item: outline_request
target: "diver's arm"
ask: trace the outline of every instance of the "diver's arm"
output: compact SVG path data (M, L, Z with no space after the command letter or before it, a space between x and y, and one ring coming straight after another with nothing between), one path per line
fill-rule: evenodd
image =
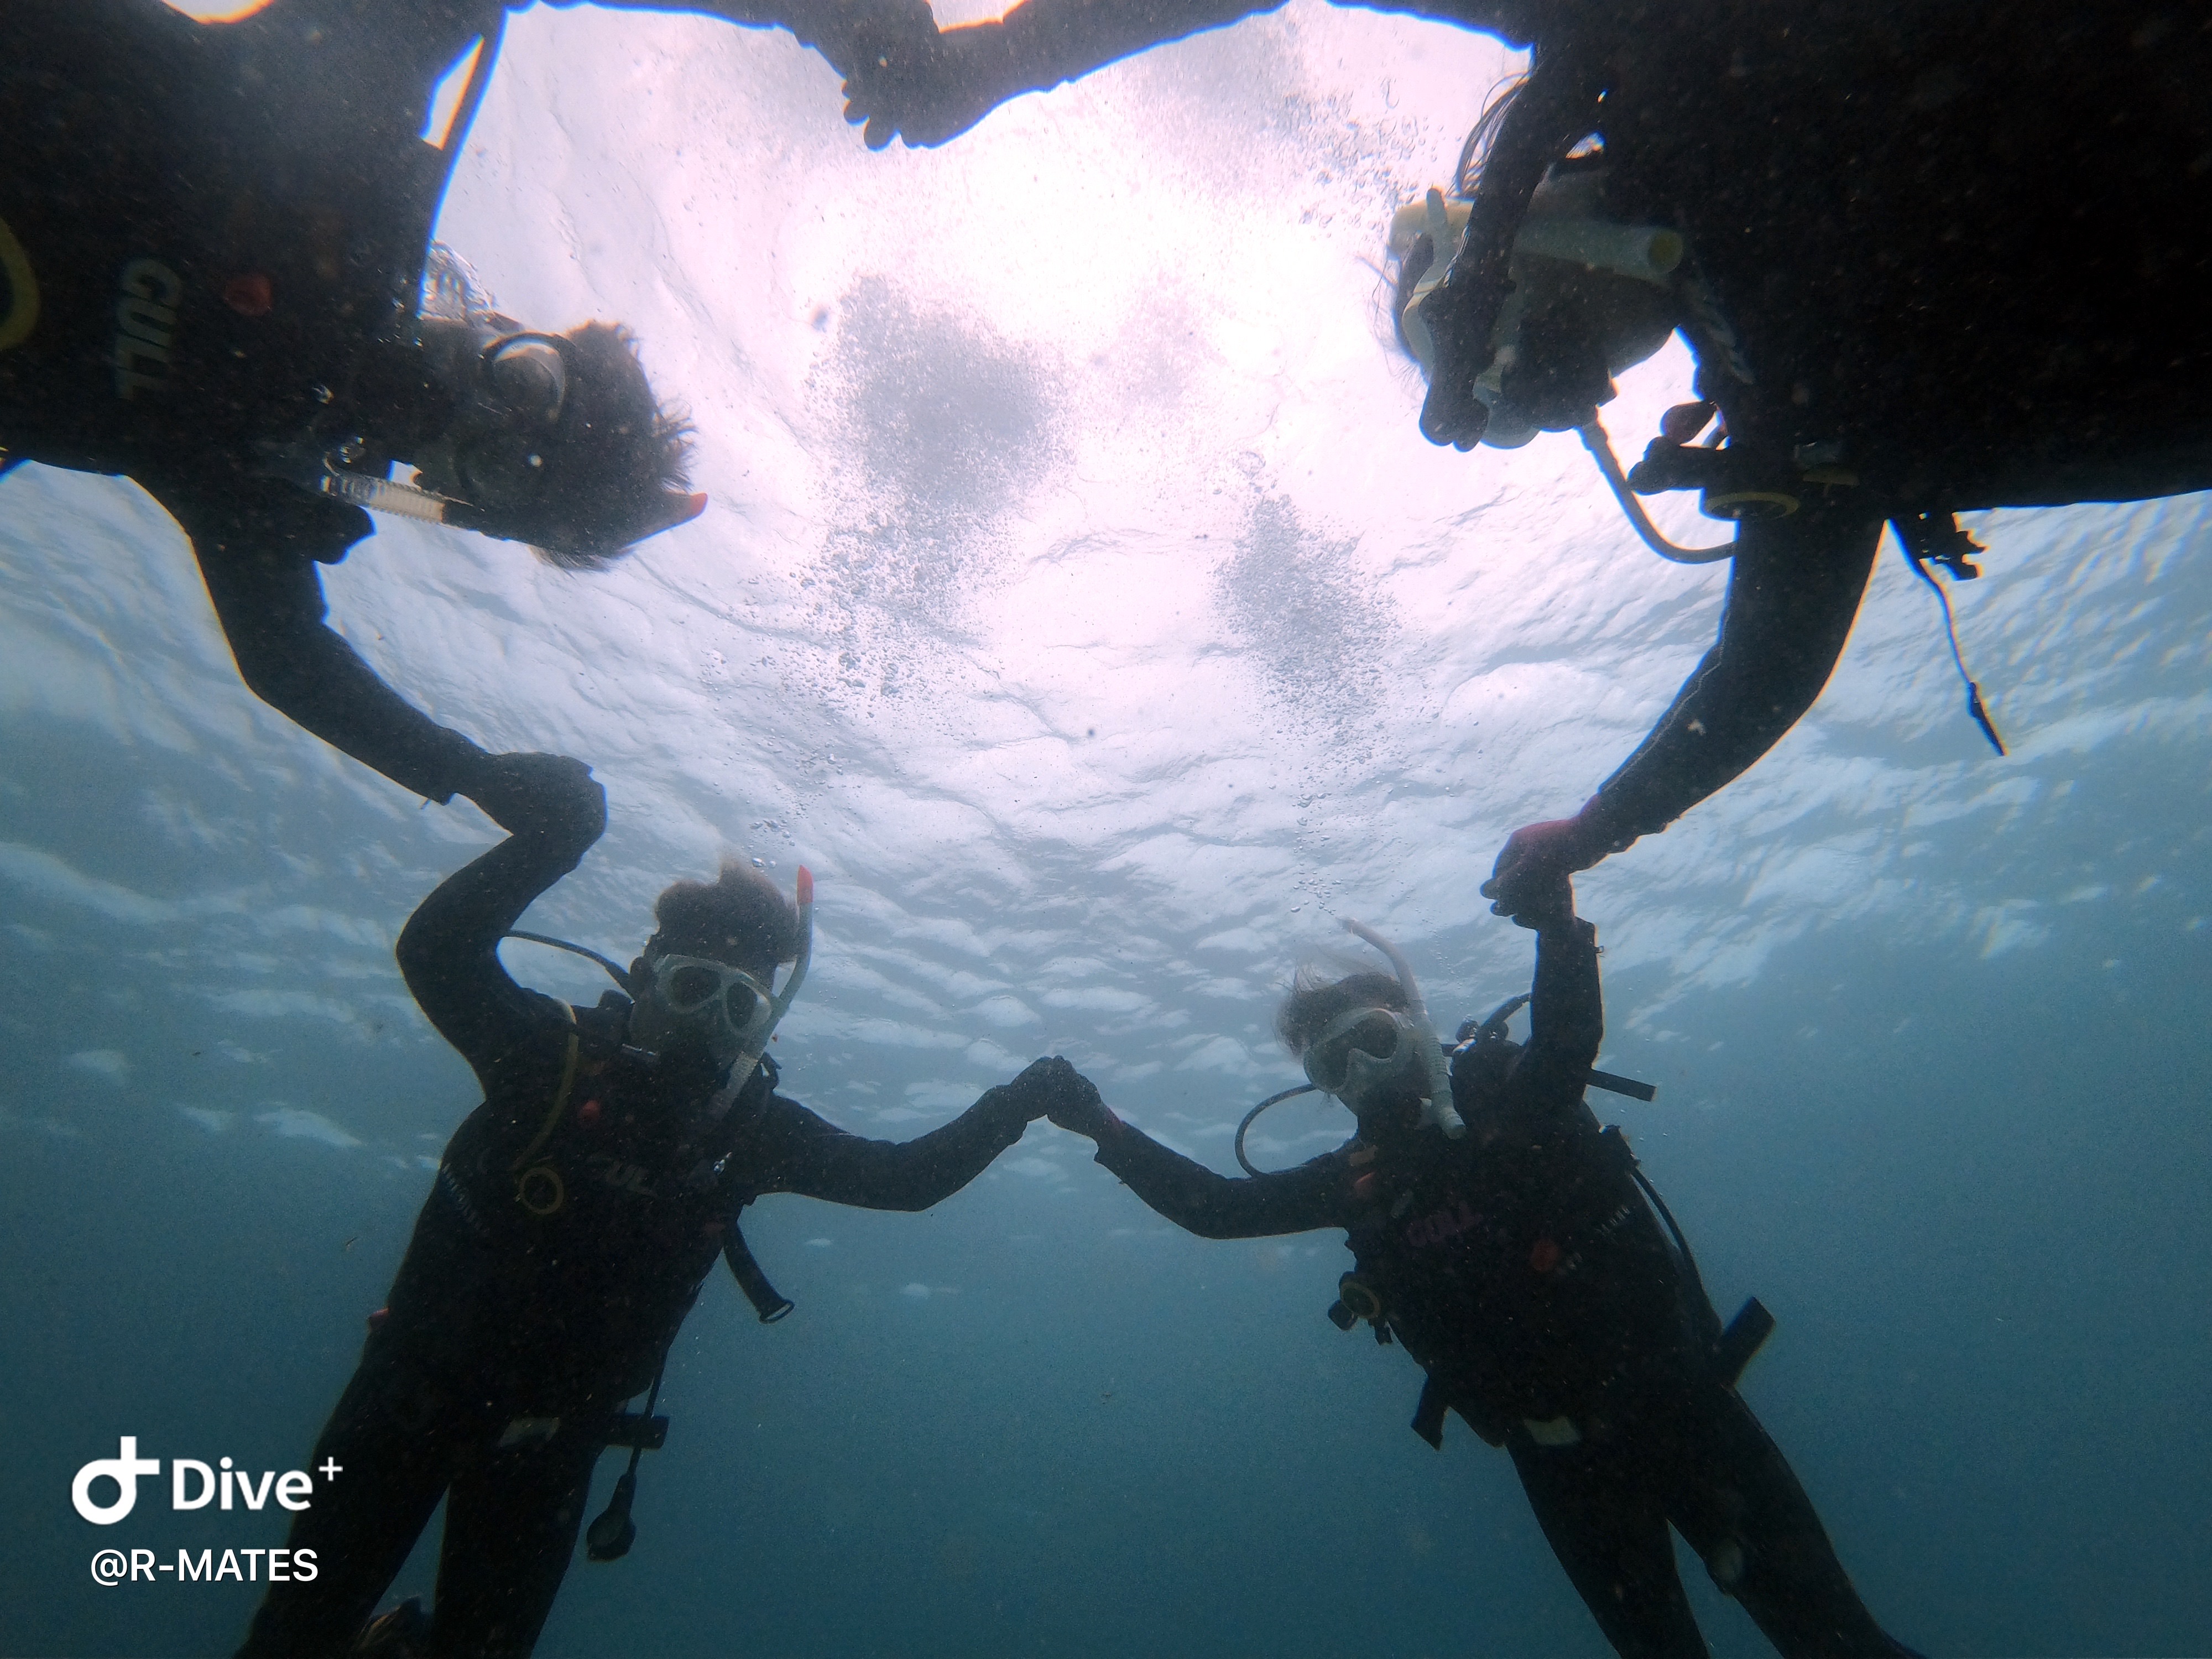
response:
M846 71L847 119L866 124L866 142L879 149L898 135L910 146L939 145L971 127L1000 104L1027 92L1048 90L1130 55L1278 8L1284 0L1024 0L1000 18L924 35L902 33L891 51L875 50Z
M345 641L325 625L326 607L315 566L317 556L330 556L367 532L365 514L307 496L288 484L240 483L219 498L213 492L150 487L191 538L210 596L242 678L258 696L307 730L410 791L442 803L473 787L487 756L473 741L431 720L380 680Z
M1516 48L1525 48L1534 41L1534 32L1525 14L1532 9L1511 0L1332 0L1333 3L1349 5L1364 9L1408 15L1493 34Z
M993 64L1000 77L1000 100L1029 91L1044 91L1089 74L1121 58L1279 8L1284 0L1024 0L995 21L977 23L945 32L978 42L995 42L988 55L979 49L975 62Z
M1718 638L1646 739L1600 788L1594 804L1606 823L1629 840L1658 831L1747 770L1778 743L1819 696L1840 657L1866 588L1885 520L1863 511L1817 508L1776 522L1746 524L1740 530Z
M987 1091L972 1107L951 1122L908 1142L896 1143L863 1139L837 1128L795 1103L777 1096L756 1134L752 1183L758 1192L784 1191L864 1207L909 1211L925 1210L968 1184L1005 1150L1022 1139L1029 1123L1048 1113L1097 1099L1096 1090L1063 1058L1054 1056L1036 1060L1010 1082Z
M1603 1012L1595 931L1593 924L1573 915L1571 908L1546 920L1537 927L1537 963L1530 1007L1531 1037L1516 1073L1517 1082L1547 1095L1555 1091L1578 1101L1603 1041Z
M932 54L938 32L926 0L550 0L557 7L586 3L613 9L635 9L708 15L744 27L788 29L802 46L819 52L842 76L850 77L879 59L902 64L921 61Z
M605 792L581 763L557 756L517 754L490 757L487 768L500 776L504 801L516 832L440 884L413 913L401 933L395 953L410 993L439 1033L469 1060L490 1089L494 1068L547 1022L547 1000L519 986L506 972L496 946L538 896L573 871L605 828Z
M1781 739L1818 696L1840 657L1869 579L1884 520L1858 507L1813 507L1786 520L1741 526L1718 638L1646 738L1573 817L1525 826L1510 836L1482 890L1498 915L1517 915L1550 884L1660 830L1750 768Z
M1226 1177L1174 1152L1108 1112L1097 1133L1097 1161L1115 1175L1155 1212L1189 1232L1214 1240L1270 1237L1346 1224L1352 1176L1347 1154L1340 1149L1292 1169L1244 1178Z
M760 1192L781 1191L870 1209L915 1212L928 1208L962 1189L1024 1133L1030 1118L1002 1085L986 1093L956 1120L910 1141L893 1142L861 1138L838 1128L797 1103L779 1095L772 1098L757 1133L760 1162L753 1181Z

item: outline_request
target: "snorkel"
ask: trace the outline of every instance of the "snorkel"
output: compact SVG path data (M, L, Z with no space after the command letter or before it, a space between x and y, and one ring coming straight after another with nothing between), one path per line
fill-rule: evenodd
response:
M1345 928L1382 952L1390 963L1407 1002L1403 1014L1420 1047L1429 1083L1420 1121L1424 1127L1434 1125L1449 1138L1458 1139L1467 1134L1466 1126L1452 1103L1449 1076L1443 1047L1428 1017L1425 1006L1410 963L1395 945L1364 923L1348 918L1345 921Z
M750 1080L776 1029L805 981L811 958L814 880L809 869L802 865L796 872L794 894L799 921L799 942L797 956L782 988L774 993L770 1000L771 1017L748 1049L741 1050L732 1062L726 1080L707 1104L706 1114L708 1121L720 1121Z

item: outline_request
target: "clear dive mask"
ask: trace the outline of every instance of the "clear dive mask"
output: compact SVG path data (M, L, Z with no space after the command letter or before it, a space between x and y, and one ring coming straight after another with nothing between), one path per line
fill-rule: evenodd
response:
M1350 1010L1328 1024L1309 1043L1301 1057L1307 1079L1317 1089L1340 1098L1358 1114L1404 1084L1417 1094L1426 1094L1428 1079L1413 1024L1395 1011L1372 1006Z
M425 473L436 473L448 493L477 508L493 512L526 505L544 489L546 442L557 426L568 394L568 375L559 337L537 332L514 332L488 339L474 356L471 383L461 394L459 410L441 445L445 468L426 455Z
M517 505L535 495L541 481L543 436L556 428L568 398L568 372L560 337L524 328L501 310L467 260L441 243L431 245L418 297L419 334L427 368L453 403L454 413L437 443L422 458L425 482L445 506L463 502L480 509ZM406 513L395 497L361 504Z
M1309 1079L1359 1114L1400 1088L1424 1098L1420 1123L1438 1127L1449 1138L1463 1137L1467 1127L1452 1103L1449 1076L1443 1047L1431 1024L1412 965L1399 949L1367 925L1347 918L1344 927L1378 950L1389 959L1408 1006L1400 1012L1374 1007L1351 1010L1334 1021L1307 1046L1304 1058Z
M718 1027L731 1022L734 1002L750 991L759 1003L744 1017L747 1030L730 1058L729 1071L721 1086L706 1105L709 1120L720 1120L749 1081L780 1021L788 1011L805 978L811 960L814 881L810 870L803 866L796 871L794 893L800 938L797 956L781 990L773 990L735 969L726 969L719 963L699 964L727 972L729 979L718 978L710 990L703 979L684 983L685 969L700 959L679 958L685 966L670 977L678 988L702 996L690 1006L695 1010L714 1010L710 1017ZM716 1060L724 1058L718 1048Z
M1492 332L1491 362L1474 383L1474 392L1490 413L1480 442L1497 448L1519 448L1546 427L1534 412L1518 407L1504 384L1528 347L1523 327L1565 281L1588 273L1625 278L1667 291L1686 250L1680 233L1662 227L1623 225L1601 216L1597 198L1602 177L1592 169L1551 175L1538 191L1515 241L1509 269L1513 283ZM1391 229L1389 251L1402 262L1423 234L1430 237L1433 255L1401 312L1399 321L1407 344L1427 376L1435 373L1435 342L1419 311L1425 299L1442 283L1467 229L1473 204L1448 198L1433 186L1421 201L1399 209ZM1609 374L1616 374L1655 354L1672 329L1623 318L1591 344Z
M775 1018L775 993L746 971L709 959L672 954L655 958L649 965L653 996L671 1023L702 1036L718 1060L731 1062L750 1044L764 1039Z

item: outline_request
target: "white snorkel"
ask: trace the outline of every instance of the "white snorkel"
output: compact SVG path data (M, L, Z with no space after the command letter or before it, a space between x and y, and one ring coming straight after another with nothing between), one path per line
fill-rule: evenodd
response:
M1403 1013L1422 1049L1429 1085L1420 1122L1425 1126L1435 1125L1449 1139L1466 1135L1466 1126L1452 1103L1449 1076L1443 1047L1431 1023L1411 964L1398 948L1370 927L1348 917L1344 924L1347 930L1382 952L1391 964L1407 1003Z
M753 1075L778 1024L793 1003L805 978L811 957L814 880L808 867L801 866L795 874L795 897L800 938L797 957L781 989L771 995L770 1018L746 1048L740 1051L731 1065L725 1082L707 1103L708 1121L720 1121Z

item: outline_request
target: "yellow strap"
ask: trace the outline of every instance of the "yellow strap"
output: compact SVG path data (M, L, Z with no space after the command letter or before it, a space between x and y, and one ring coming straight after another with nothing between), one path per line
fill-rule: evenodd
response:
M537 1136L516 1158L510 1169L519 1172L550 1139L568 1104L578 1067L580 1039L574 1027L574 1011L563 1003L562 1009L572 1027L568 1035L562 1079L548 1114Z
M32 333L40 314L40 293L29 258L4 221L0 219L0 276L5 276L5 311L0 311L0 352L18 345Z

